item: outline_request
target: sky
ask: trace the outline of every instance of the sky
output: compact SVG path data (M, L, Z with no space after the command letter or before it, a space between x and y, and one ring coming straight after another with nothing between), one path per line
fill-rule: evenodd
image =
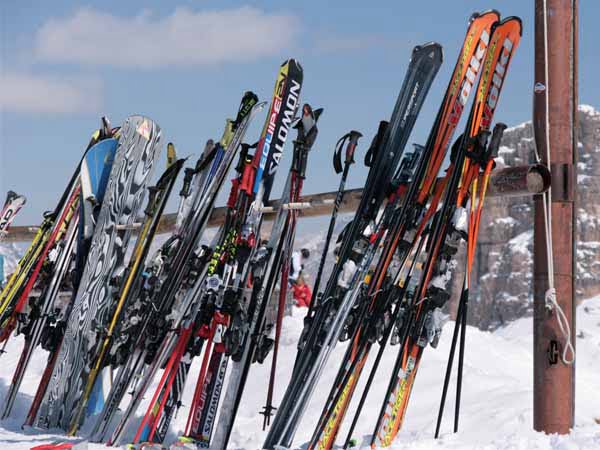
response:
M309 0L292 2L182 1L51 1L7 0L0 2L1 35L0 96L0 195L11 189L28 196L28 203L17 219L16 224L39 224L43 211L53 209L102 115L107 115L115 126L132 114L145 114L157 122L163 130L164 142L174 141L180 155L196 159L208 138L220 138L226 117L235 115L243 91L254 90L262 100L270 100L279 65L290 56L299 59L305 71L301 100L325 109L319 124L320 134L311 153L304 193L335 191L339 182L330 161L337 138L354 128L365 134L359 147L359 162L351 170L348 187L359 187L367 174L361 160L380 120L389 119L413 46L433 40L444 47L444 64L437 76L409 142L425 143L463 39L470 13L496 8L505 16L518 15L523 21L523 38L510 68L495 117L511 125L531 119L533 76L533 1L514 0L492 1L358 1L328 2ZM600 108L600 89L596 83L600 69L597 47L600 1L580 1L580 101ZM291 149L289 143L272 196L279 192L289 165ZM264 117L258 119L246 138L252 143L258 138Z

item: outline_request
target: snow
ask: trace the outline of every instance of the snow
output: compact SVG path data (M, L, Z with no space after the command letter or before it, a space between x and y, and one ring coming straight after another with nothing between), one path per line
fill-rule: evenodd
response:
M579 110L580 111L592 116L596 116L600 115L600 112L593 106L585 104L580 104L578 108Z
M512 148L507 146L501 145L498 151L498 154L512 154L516 152L516 149Z
M27 247L28 243L12 243L4 242L0 244L0 255L4 255L4 271L5 275L9 274L13 272L17 264L20 257L23 253L25 248Z
M509 127L505 129L505 133L509 133L516 130L521 130L525 128L531 124L533 122L529 121L527 121L515 126Z
M600 426L593 421L600 416L600 296L583 302L577 309L577 375L575 427L568 436L547 435L532 431L532 345L532 318L520 319L494 332L485 332L468 326L460 427L459 434L452 434L453 390L451 386L441 438L434 441L433 434L446 360L454 324L447 322L439 347L425 351L404 425L392 449L483 449L487 450L538 449L600 449ZM230 448L259 449L266 434L262 430L262 417L258 413L265 401L270 365L270 358L265 365L253 367L231 442ZM16 402L13 417L0 425L0 449L20 450L62 437L28 429L24 431L20 428L45 363L44 351L38 351ZM296 446L308 442L344 351L344 345L340 344L335 350L310 404L295 440ZM369 437L398 348L392 346L385 354L374 383L374 389L366 404L355 434L359 444ZM275 405L280 400L295 358L295 344L302 327L303 310L294 310L294 315L285 319L275 393ZM11 339L0 365L0 396L4 396L22 344L21 339ZM185 405L177 416L168 439L172 440L185 426L187 411ZM195 379L199 371L199 361L194 362L189 380ZM190 399L193 392L193 383L188 383L184 399ZM102 445L90 443L89 450L105 449ZM340 432L340 440L345 438L346 422ZM141 417L145 404L137 413ZM354 411L356 398L349 411Z
M505 217L499 217L494 219L494 223L498 225L513 226L518 224L519 222L515 219L512 217L509 216Z
M503 168L507 166L507 165L503 156L497 156L494 160L498 168Z
M513 253L519 253L530 254L529 247L533 241L533 231L530 230L522 233L513 238L509 240L508 245L510 246Z

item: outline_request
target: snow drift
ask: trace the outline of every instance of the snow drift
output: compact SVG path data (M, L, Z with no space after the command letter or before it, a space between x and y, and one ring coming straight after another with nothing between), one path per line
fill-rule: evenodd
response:
M426 349L407 414L403 431L399 435L392 449L570 449L600 449L600 425L594 421L600 418L600 296L582 302L577 311L577 357L576 426L568 436L546 435L532 431L533 411L533 393L532 318L522 318L494 332L486 332L468 326L460 432L451 434L453 403L451 388L440 440L433 440L433 433L453 323L447 323L438 349ZM45 352L38 350L27 374L22 390L17 399L13 417L0 424L0 449L22 450L63 437L31 429L20 430L46 360ZM262 429L263 416L258 414L264 404L270 366L253 366L230 445L232 449L259 449L266 434ZM374 389L367 402L354 436L359 446L367 445L398 347L392 347L387 351L374 383ZM346 346L339 344L322 378L295 440L296 448L302 448L310 437ZM275 395L276 405L286 386L296 352L295 347L301 329L304 310L295 310L293 316L285 319ZM4 396L20 352L22 339L12 339L0 361L0 397ZM187 416L185 403L173 423L168 440L173 441L184 427ZM199 371L199 361L195 360L189 380L195 380ZM192 398L194 385L189 382L183 400ZM108 448L98 444L89 444L90 450ZM149 398L137 412L140 418ZM345 437L346 423L340 434L340 440ZM130 429L128 437L132 438L135 430Z

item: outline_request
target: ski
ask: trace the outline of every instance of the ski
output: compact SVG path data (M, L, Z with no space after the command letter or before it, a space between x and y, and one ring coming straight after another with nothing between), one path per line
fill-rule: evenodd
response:
M432 43L415 47L390 122L382 122L367 157L371 166L356 216L346 231L338 255L338 260L322 295L323 301L312 317L305 319L308 330L300 347L292 377L264 444L263 448L271 449L278 445L289 447L315 385L338 338L347 315L360 290L349 288L355 285L369 266L374 254L374 250L368 250L369 238L362 238L369 225L374 226L388 186L399 162L412 128L433 80L441 64L442 54L439 44ZM371 247L376 250L381 233L372 233Z
M23 256L19 261L15 270L0 293L0 329L3 323L11 323L10 316L18 312L19 308L15 308L15 304L23 288L24 283L30 281L29 275L34 266L38 263L38 258L46 246L48 240L53 232L60 224L54 223L58 219L73 191L79 184L80 173L83 162L89 150L97 143L110 136L111 131L102 127L93 134L87 147L59 200L53 211L44 214L44 219L38 229L34 238ZM102 118L103 122L106 118Z
M53 269L54 273L47 289L38 300L30 300L30 310L26 317L19 320L20 332L25 335L25 343L4 402L1 419L8 417L11 411L24 374L33 354L33 351L40 342L45 322L50 312L50 308L58 291L58 288L67 268L76 242L79 218L78 214L80 206L79 199L79 191L77 188L67 203L67 207L58 221L60 227L55 230L55 235L49 239L45 253L40 256L40 261L44 262L51 247L55 253L55 262L48 261L47 264L54 265ZM2 333L11 332L14 325L9 324ZM28 283L29 290L23 294L25 298L29 298L29 291L33 285ZM35 280L33 273L30 279Z
M129 347L129 354L125 359L106 401L106 405L94 427L92 434L94 440L102 439L107 432L112 418L132 379L138 380L133 397L122 419L113 432L109 442L119 440L123 429L129 421L157 368L173 348L171 344L175 337L174 333L183 319L190 312L188 307L197 294L193 286L193 279L183 283L186 275L192 270L194 280L202 276L197 271L196 264L201 263L202 257L194 253L208 221L218 193L239 146L254 115L265 105L258 102L255 95L249 92L244 95L236 119L227 121L227 131L222 141L223 157L215 172L214 176L208 179L205 188L195 193L193 203L192 214L185 218L177 234L171 242L172 246L167 249L166 259L161 260L156 268L160 277L149 277L148 293L142 295L155 306L151 308L152 313L145 316L136 327L137 333ZM177 309L172 309L176 293L185 287L184 295L178 295ZM171 321L171 327L159 328L165 321Z
M444 197L428 236L429 243L426 259L418 283L400 334L400 349L371 442L372 448L389 446L395 437L403 421L423 350L427 343L437 345L440 330L431 329L440 308L450 298L442 289L449 276L448 261L463 236L465 210L463 200L467 199L476 171L471 170L471 161L482 154L486 154L487 140L493 116L508 67L521 36L521 23L518 18L510 17L492 25L488 47L482 66L482 70L466 129L453 147L450 165L446 172Z
M269 351L273 348L272 373L268 391L267 405L262 412L266 420L272 414L273 378L276 369L277 351L285 303L285 291L288 280L286 268L290 261L295 234L298 211L293 209L293 204L299 202L309 153L318 135L317 122L323 109L314 110L305 103L301 117L295 127L298 131L298 136L294 143L292 164L278 211L274 220L270 238L266 244L260 244L252 264L250 277L252 285L247 308L245 332L241 337L241 348L232 355L232 368L219 416L214 438L211 443L212 448L223 449L227 448L252 363L256 362L262 363L266 358ZM274 339L270 336L273 324L265 325L266 311L277 309L277 320ZM277 280L280 280L280 291L279 304L275 309L270 305L276 305L273 294ZM286 208L285 201L291 206Z
M388 272L393 257L400 246L402 256L398 264L403 266L425 227L417 226L413 236L407 238L408 231L414 226L412 222L427 223L429 216L422 218L420 212L426 204L432 193L431 180L435 180L450 140L469 94L470 80L476 76L484 56L491 27L498 17L497 12L491 11L483 14L476 14L471 17L464 44L460 53L435 122L425 148L418 148L405 159L393 183L397 194L403 197L395 213L382 251L382 255L371 277L363 306L352 317L354 325L349 337L350 343L312 439L309 448L328 448L332 446L369 353L372 343L377 339L384 321L384 315L389 313L391 297L399 293L392 292ZM401 311L397 307L391 315L393 319ZM363 392L362 405L367 394ZM434 204L438 197L434 195ZM389 285L384 289L384 282ZM385 339L380 346L385 345Z
M18 194L13 191L8 191L4 206L0 212L0 243L8 233L8 230L15 218L17 214L26 203L26 197Z
M211 399L210 405L218 405L222 383L217 382L217 376L224 375L226 367L225 345L221 343L225 333L232 334L232 328L229 324L236 293L245 279L250 255L254 250L252 242L244 243L245 249L236 244L234 255L238 257L242 254L245 261L236 268L237 260L224 265L220 274L229 273L233 278L231 282L238 285L229 288L229 294L223 294L223 282L219 280L219 275L216 271L215 258L225 258L222 253L228 245L232 244L231 233L241 236L245 225L243 220L253 208L262 207L262 202L251 205L250 201L258 194L266 201L281 154L297 105L301 82L301 69L293 59L283 64L276 84L274 97L258 148L251 163L245 165L242 176L246 185L239 185L239 192L233 192L236 199L232 202L228 222L233 226L229 229L223 228L218 234L220 240L208 265L206 275L201 278L206 280L206 287L196 321L199 330L200 346L204 341L208 343L204 353L203 365L194 398L198 400L198 393L201 388L206 391L210 386L203 386L206 380L214 390L209 393L204 392L205 398ZM158 420L157 414L162 413L168 392L162 392L159 397L157 389L155 408L153 401L145 416L143 426L150 425L149 438L154 437L154 430ZM206 422L201 427L211 429L216 417L205 410L203 416ZM261 219L254 217L254 227L251 231L251 241L259 232ZM215 374L209 373L208 379L204 378L209 359L211 368L218 367L220 371ZM161 385L163 390L171 391L172 385L168 377ZM182 337L189 340L197 332L188 332L185 327ZM144 432L141 424L133 443L139 441ZM180 365L174 364L170 380L174 380ZM241 156L242 163L246 158L249 146L245 146ZM197 417L202 414L192 407L192 413ZM232 189L236 190L237 186L235 182ZM163 401L158 400L162 395ZM209 286L216 285L216 289Z

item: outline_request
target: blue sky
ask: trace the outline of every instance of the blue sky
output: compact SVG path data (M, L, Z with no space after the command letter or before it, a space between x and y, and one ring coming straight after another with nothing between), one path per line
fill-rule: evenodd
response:
M220 137L225 118L235 113L242 92L251 88L262 99L269 100L279 63L290 56L299 59L304 68L303 100L326 109L320 121L320 135L310 158L306 193L334 190L338 183L330 162L334 143L349 129L359 129L365 136L359 151L362 156L380 120L389 118L413 45L435 40L443 45L445 61L426 102L410 142L424 142L464 36L467 19L473 11L496 8L504 15L518 15L523 19L524 34L503 91L496 119L515 125L531 117L533 74L533 1L432 1L406 2L392 1L296 2L266 1L251 4L232 1L109 1L95 2L10 0L0 2L2 58L0 92L0 196L10 188L27 195L29 201L16 223L39 224L41 212L53 208L101 115L108 115L115 125L134 112L148 115L161 125L166 141L174 141L181 155L197 155L208 138ZM600 2L584 1L580 3L580 102L600 107L600 90L595 82L600 72L597 49ZM353 169L348 185L359 186L367 171L358 163ZM289 165L289 147L272 195L276 196ZM262 116L247 138L252 142L258 137Z

